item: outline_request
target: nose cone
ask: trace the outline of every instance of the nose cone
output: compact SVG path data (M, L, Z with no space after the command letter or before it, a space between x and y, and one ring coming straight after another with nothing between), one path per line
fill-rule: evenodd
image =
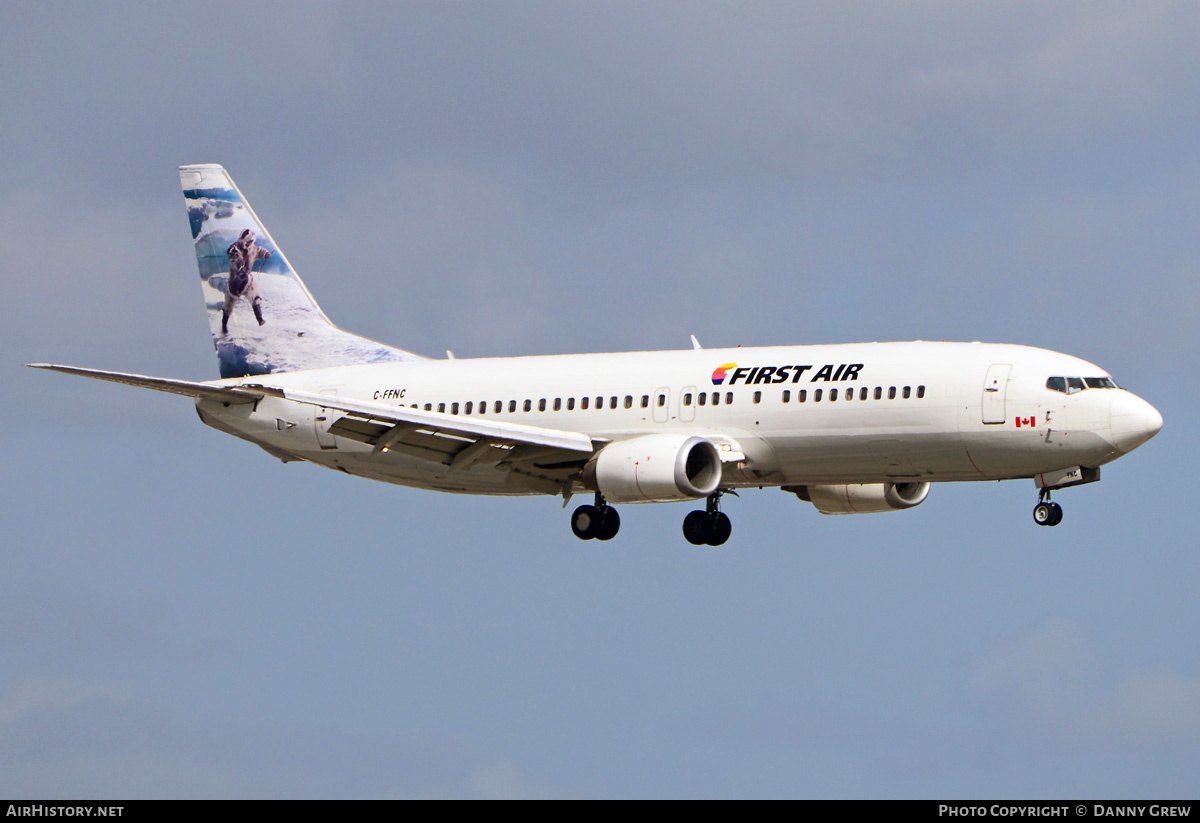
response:
M1162 415L1151 405L1137 396L1125 391L1121 391L1114 396L1111 408L1111 428L1114 444L1120 451L1127 453L1149 440L1160 431L1163 423Z

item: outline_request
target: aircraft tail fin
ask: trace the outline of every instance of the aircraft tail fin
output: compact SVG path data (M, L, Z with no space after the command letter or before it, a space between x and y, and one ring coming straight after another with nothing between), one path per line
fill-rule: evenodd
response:
M424 359L417 355L342 330L328 319L223 167L213 164L185 165L179 168L212 336L222 377L236 377L346 365Z

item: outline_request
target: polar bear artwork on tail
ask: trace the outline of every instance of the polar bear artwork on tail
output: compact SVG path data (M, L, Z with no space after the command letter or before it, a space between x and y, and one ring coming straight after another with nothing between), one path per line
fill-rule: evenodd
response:
M246 229L227 250L229 262L229 276L224 300L222 318L222 334L228 334L228 320L238 299L245 298L250 304L259 325L265 325L261 307L262 301L256 286L253 273L253 268L256 262L267 259L273 254L269 249L255 244L256 234L250 229Z

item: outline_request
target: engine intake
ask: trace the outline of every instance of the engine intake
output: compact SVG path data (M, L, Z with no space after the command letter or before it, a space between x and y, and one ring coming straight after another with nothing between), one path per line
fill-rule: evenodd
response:
M604 447L583 469L583 482L588 488L600 491L610 503L672 501L706 497L716 491L722 478L722 463L716 445L702 437L685 435L655 434L612 443Z

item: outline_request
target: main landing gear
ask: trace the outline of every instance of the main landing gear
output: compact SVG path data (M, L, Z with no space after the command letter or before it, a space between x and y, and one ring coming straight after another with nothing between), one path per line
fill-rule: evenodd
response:
M724 544L730 536L732 528L729 517L718 510L720 498L723 492L718 490L707 498L706 511L694 510L685 517L683 524L683 533L688 542L694 545L703 545L718 546Z
M1063 520L1063 511L1060 505L1050 500L1050 493L1048 489L1042 489L1039 493L1039 501L1033 511L1033 520L1040 526L1056 526Z
M618 533L620 526L620 518L616 510L605 502L603 495L597 492L595 496L595 505L580 505L574 512L571 519L572 532L579 538L584 540L597 539L605 541L610 540Z
M724 492L718 490L707 498L706 509L690 512L684 520L683 527L684 537L693 545L721 546L729 539L732 529L731 522L728 516L719 511L719 500ZM606 502L602 494L596 492L594 505L583 505L576 508L571 517L571 527L574 534L582 540L611 540L619 532L620 518L616 510Z

